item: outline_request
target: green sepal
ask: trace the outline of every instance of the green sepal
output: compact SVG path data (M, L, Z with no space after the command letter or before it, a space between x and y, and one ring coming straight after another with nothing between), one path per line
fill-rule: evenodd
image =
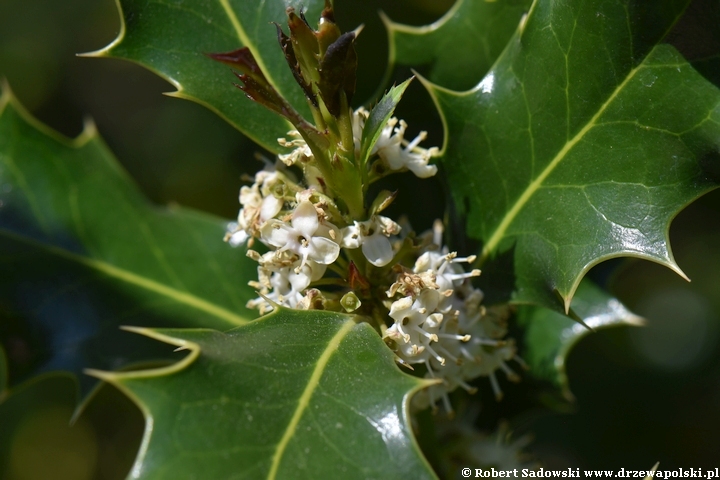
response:
M358 161L360 165L365 165L375 144L377 143L383 129L392 116L397 105L402 97L403 94L414 77L413 76L399 85L393 86L371 110L365 124L362 132L360 154Z

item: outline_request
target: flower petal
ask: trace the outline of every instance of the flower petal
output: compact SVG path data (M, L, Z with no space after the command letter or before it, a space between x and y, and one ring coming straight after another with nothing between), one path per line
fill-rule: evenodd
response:
M310 201L306 200L299 203L293 213L291 222L294 230L309 240L315 233L319 224L317 212L313 204Z
M306 265L297 273L290 271L288 275L288 278L294 292L300 293L308 287L311 281L311 269Z
M368 236L364 238L362 245L362 252L368 260L371 263L375 266L380 267L387 265L392 259L394 254L389 239L381 234L377 234Z
M261 206L259 219L261 224L262 223L274 217L281 211L283 205L283 201L273 195L271 195L264 198Z
M340 250L340 246L331 240L323 237L313 237L310 242L308 247L308 254L307 258L321 264L327 265L333 263L338 258Z
M232 247L236 247L245 243L249 237L249 234L243 230L240 230L235 232L230 235L227 241Z
M311 271L311 281L316 281L321 279L326 271L327 268L326 265L320 264L316 262L312 261L308 261L306 266L310 267Z
M352 249L359 248L361 244L362 235L356 221L354 225L346 227L341 230L342 240L342 246L346 248Z
M265 223L261 229L261 238L265 243L275 247L284 247L290 239L291 233L291 228L281 221L274 219L270 219Z

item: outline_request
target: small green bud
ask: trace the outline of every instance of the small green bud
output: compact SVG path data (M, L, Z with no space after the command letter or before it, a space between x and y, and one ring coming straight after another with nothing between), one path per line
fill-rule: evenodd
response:
M377 196L373 202L370 209L370 215L374 215L378 214L387 208L395 199L397 195L398 191L392 192L386 190L382 190Z
M355 294L355 293L351 291L345 294L339 302L346 311L346 312L350 313L356 310L361 306L361 302Z

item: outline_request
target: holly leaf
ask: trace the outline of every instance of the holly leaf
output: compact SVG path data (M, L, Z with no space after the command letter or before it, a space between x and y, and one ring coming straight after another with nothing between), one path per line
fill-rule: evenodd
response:
M524 333L525 348L523 358L529 366L531 375L538 379L548 381L559 388L569 401L574 398L570 390L565 366L566 360L571 351L582 339L600 329L619 326L644 326L644 319L632 313L619 301L605 292L586 278L581 283L571 305L573 311L583 321L584 325L556 311L544 307L524 305L519 307L518 322L525 328Z
M32 373L63 369L79 373L83 367L114 369L132 362L168 355L167 349L159 349L156 341L137 342L137 336L119 330L118 325L231 328L253 319L255 314L244 305L253 295L246 283L255 275L256 267L241 251L234 250L222 241L226 222L212 216L177 207L158 208L148 202L117 163L90 124L79 137L71 141L49 130L25 113L6 87L0 98L0 260L0 300L5 318L0 333L12 334L20 349L36 358ZM86 390L94 380L84 376L82 383Z
M457 0L451 9L437 21L429 25L418 27L395 23L382 13L381 15L389 34L389 69L395 64L407 65L419 68L430 80L439 85L456 90L464 90L472 87L488 72L506 46L516 29L523 15L532 3L528 0L497 0L493 1Z
M483 263L514 246L515 302L538 304L566 312L582 277L592 266L610 257L635 256L663 264L682 274L671 253L668 236L669 222L684 206L718 185L708 166L716 162L720 143L720 91L696 72L670 45L657 45L685 8L685 0L665 0L650 7L643 1L593 0L562 2L535 2L527 20L487 76L472 90L461 94L425 82L443 117L446 135L442 158L457 208L466 210L468 234L484 242L479 262Z
M254 0L220 0L209 2L149 2L142 0L117 0L122 24L119 35L109 46L85 56L120 58L136 62L163 77L177 89L171 96L192 100L209 108L269 151L280 152L277 139L284 136L292 126L274 113L247 99L233 84L236 79L229 68L210 59L205 54L233 51L243 47L248 47L270 83L300 112L311 118L303 92L295 81L278 43L276 30L272 23L286 24L286 7L292 6L298 11L303 10L309 20L318 19L325 3L321 0L271 0L259 2Z
M146 416L145 438L132 471L136 479L203 478L435 478L413 439L408 416L408 399L413 392L426 385L427 381L401 373L396 366L391 352L368 323L356 323L352 316L320 311L301 311L278 308L274 313L225 333L203 329L182 329L170 330L132 329L137 332L190 351L184 359L171 367L124 373L90 372L115 385L136 401Z

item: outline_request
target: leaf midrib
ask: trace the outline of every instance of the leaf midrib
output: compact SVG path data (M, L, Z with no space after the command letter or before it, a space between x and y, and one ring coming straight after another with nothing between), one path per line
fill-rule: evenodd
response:
M228 0L218 0L229 19L235 31L240 42L251 50L256 62L268 81L277 91L281 91L271 76L270 71L265 64L263 58L259 53L255 44L251 41L242 24L230 5Z
M595 114L577 134L567 142L546 167L528 186L504 216L499 224L483 247L478 263L482 265L496 249L499 243L503 240L508 229L530 199L541 186L545 180L555 169L578 142L596 125L597 121L627 84L645 64L641 63L630 71L626 77L616 88Z
M267 477L268 480L275 480L281 462L286 448L295 433L298 424L304 412L308 406L311 398L317 387L327 365L332 355L336 352L344 338L356 324L354 320L347 320L329 342L328 345L319 358L306 387L299 399L298 404L288 425L279 443L273 456L270 470Z
M243 325L250 321L231 311L191 294L162 284L156 281L121 268L101 260L85 257L56 246L46 244L22 235L17 234L0 228L0 235L59 257L82 265L108 276L167 297L175 301L206 313L226 321L233 325Z

